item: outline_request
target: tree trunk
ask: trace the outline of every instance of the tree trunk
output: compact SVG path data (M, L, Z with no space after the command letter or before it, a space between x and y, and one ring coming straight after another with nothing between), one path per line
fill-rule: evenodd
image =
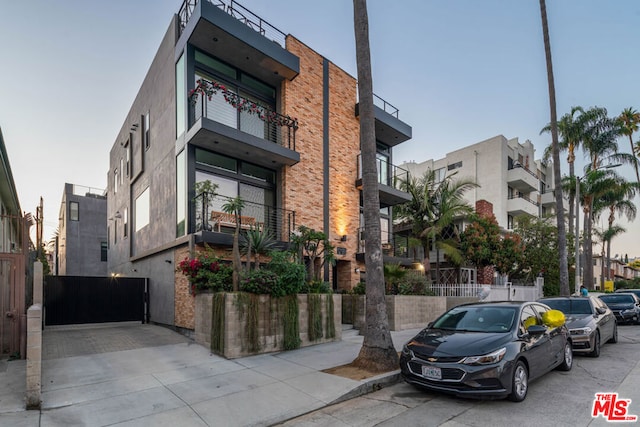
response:
M638 183L640 183L640 172L639 170L637 160L634 164L637 180ZM629 137L631 148L631 154L634 155L635 151L634 152L634 147L632 137L632 133Z
M366 318L363 345L353 365L376 372L383 372L397 369L398 357L390 334L386 309L385 289L381 243L380 208L376 159L375 123L369 41L366 0L354 0L354 27L356 47L360 126L360 145L362 156L362 170L365 247L366 285Z
M551 131L552 137L554 181L554 188L561 189L560 153L558 139L557 119L555 91L551 52L545 0L540 0L540 5L547 71L548 89L549 94ZM568 258L566 240L566 230L564 214L562 191L555 191L556 207L556 216L558 232L558 247L560 259L560 269L559 273L560 285L560 296L569 296Z
M574 235L577 239L578 230L576 230L576 234L574 234L574 214L578 215L580 209L575 209L576 195L576 191L569 191L569 205L568 222L569 226L568 231L570 235ZM572 160L569 164L569 174L571 182L575 182L575 165ZM563 191L560 189L556 189L556 191Z
M242 266L241 265L241 259L239 247L239 227L238 222L239 218L236 218L236 228L234 234L232 252L232 263L233 267L232 280L233 291L238 293L239 289L239 284L241 273Z
M592 199L589 197L584 200L586 205L584 209L584 230L583 235L584 239L583 248L584 257L583 272L583 282L588 290L593 290L594 285L593 262L593 253L591 233L592 231L591 211Z

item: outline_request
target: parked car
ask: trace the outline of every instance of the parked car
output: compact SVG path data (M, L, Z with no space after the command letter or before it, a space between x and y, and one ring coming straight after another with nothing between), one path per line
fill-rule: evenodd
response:
M616 292L614 293L631 293L635 294L640 300L640 289L618 289L614 291Z
M607 342L616 343L618 339L617 320L610 308L601 300L593 296L586 297L557 297L543 298L537 301L544 303L553 309L562 311L566 317L566 325L570 333L574 352L583 352L595 357L599 357L602 343Z
M489 302L464 304L447 311L404 345L400 358L401 374L406 382L425 389L462 396L485 398L506 398L518 402L526 398L530 381L556 368L567 371L572 368L573 356L571 338L566 326L548 327L542 324L542 315L551 309L546 305L536 302Z
M618 323L633 323L637 324L640 323L640 300L634 293L613 293L611 294L606 294L598 296L613 312L617 319Z

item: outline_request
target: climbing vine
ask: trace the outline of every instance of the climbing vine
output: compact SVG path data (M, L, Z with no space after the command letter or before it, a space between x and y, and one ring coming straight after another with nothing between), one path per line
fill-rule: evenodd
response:
M282 298L284 306L282 321L284 339L283 340L283 350L291 350L299 348L301 343L299 328L299 311L297 295L289 295Z
M225 307L225 293L216 293L212 295L212 309L210 345L213 353L224 354L224 343Z
M307 294L308 310L308 335L310 341L314 341L322 338L323 334L322 325L322 314L321 310L322 304L321 305L322 299L321 295L317 294Z

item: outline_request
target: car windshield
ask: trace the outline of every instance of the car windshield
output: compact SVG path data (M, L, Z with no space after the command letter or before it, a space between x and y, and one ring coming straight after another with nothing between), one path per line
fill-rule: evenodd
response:
M591 314L593 313L589 299L554 299L552 300L542 300L543 303L554 309L561 311L565 314Z
M631 295L617 294L619 295L613 294L609 294L611 295L604 295L600 296L601 300L602 300L606 303L633 303L634 301L633 296Z
M468 307L463 306L453 308L436 321L432 326L434 328L457 331L482 332L505 332L510 331L514 321L516 309L507 307L480 307L474 306Z

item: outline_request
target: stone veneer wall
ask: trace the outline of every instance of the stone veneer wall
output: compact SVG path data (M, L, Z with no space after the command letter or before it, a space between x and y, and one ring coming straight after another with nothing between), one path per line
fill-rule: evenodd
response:
M224 349L222 356L229 358L241 357L257 353L249 353L246 349L247 345L244 334L246 321L241 319L236 301L236 293L226 293L225 306ZM341 340L341 296L333 294L320 294L323 298L322 305L323 335L327 335L326 326L326 298L333 298L335 334L335 338L322 338L311 342L308 338L308 307L306 294L298 294L299 312L299 327L301 343L300 348L322 343ZM270 296L260 294L259 329L261 348L260 354L276 351L282 351L283 334L282 329L277 320L278 314L270 309L271 305ZM213 293L204 293L196 295L195 339L197 343L209 348L211 347L212 311Z
M287 49L300 58L300 73L294 80L283 82L283 112L298 119L300 126L296 133L296 149L301 155L301 162L291 167L284 167L282 174L282 199L284 208L296 211L296 226L303 225L326 233L332 245L346 249L346 255L335 255L339 265L338 284L339 289L350 289L360 281L360 275L354 271L357 265L363 270L365 265L359 265L355 259L358 243L359 211L359 191L355 186L359 148L359 121L355 116L356 92L357 84L356 79L293 37L287 36ZM324 95L325 81L324 77L325 63L328 69L328 129L324 128ZM329 162L329 200L324 200L324 169L325 153ZM329 229L324 228L324 209L326 204L329 209ZM324 149L324 133L328 133L329 141L328 154ZM339 239L344 235L348 236L346 242Z
M174 290L175 316L175 326L193 330L195 327L195 297L190 292L190 285L188 279L181 273L175 270L175 286ZM174 255L174 261L173 265L177 267L180 262L189 256L189 251L187 246L175 250Z

